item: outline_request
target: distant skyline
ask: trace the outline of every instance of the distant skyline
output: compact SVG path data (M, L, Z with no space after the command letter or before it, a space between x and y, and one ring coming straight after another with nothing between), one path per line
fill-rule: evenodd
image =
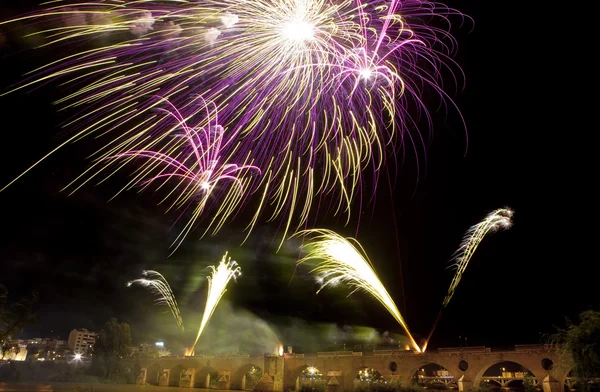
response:
M595 210L588 210L572 170L554 168L573 158L559 147L549 146L550 131L562 132L548 108L540 109L531 104L547 98L529 82L533 73L518 58L530 56L530 43L523 37L508 39L506 15L493 3L450 1L446 3L473 17L476 26L453 29L459 43L457 61L466 73L466 89L460 93L448 92L462 112L468 128L468 150L465 156L466 138L455 112L434 114L434 129L426 157L399 156L393 193L389 191L387 174L381 176L375 205L365 206L358 232L334 218L325 217L315 226L331 228L351 237L357 235L415 335L424 339L431 327L453 275L447 264L466 230L494 209L508 205L515 210L514 228L488 236L478 250L431 340L430 347L459 347L459 337L468 337L468 344L499 347L540 342L541 337L585 309L598 307L597 276L589 271L593 261L583 248L589 235L577 220L595 221ZM249 325L257 325L260 317L281 334L306 333L312 323L373 327L380 334L402 330L377 302L360 292L348 297L345 286L315 294L316 286L302 269L291 280L297 255L293 243L276 255L277 225L262 224L241 248L243 221L235 221L216 236L197 241L199 234L190 235L181 250L168 259L169 247L176 231L170 227L177 215L164 213L150 193L129 192L109 202L114 185L90 186L70 197L58 191L85 168L91 141L66 148L0 195L0 214L3 228L0 240L0 283L7 286L12 300L33 290L40 292L38 324L27 327L22 337L33 338L58 334L64 339L72 328L99 330L110 316L131 324L136 342L170 339L185 344L193 335L203 307L205 266L216 263L227 249L242 266L243 276L229 288L224 301ZM4 153L0 155L0 187L60 142L65 133L58 128L63 117L50 102L61 93L51 84L30 93L0 97ZM178 336L166 310L152 305L153 296L141 289L124 287L126 282L139 276L142 269L155 269L166 275L182 305L187 334ZM16 42L8 40L0 49L1 87L11 84L36 61ZM1 19L15 11L4 4L0 8ZM388 165L392 178L396 171L391 161Z

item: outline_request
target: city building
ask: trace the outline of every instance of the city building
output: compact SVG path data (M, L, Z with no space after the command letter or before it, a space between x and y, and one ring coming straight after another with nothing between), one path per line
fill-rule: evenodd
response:
M27 357L27 350L26 345L20 344L13 342L9 342L4 351L0 347L0 360L13 361L24 361Z
M74 354L87 354L95 342L97 334L86 329L74 329L70 332L67 344L70 350L72 350Z

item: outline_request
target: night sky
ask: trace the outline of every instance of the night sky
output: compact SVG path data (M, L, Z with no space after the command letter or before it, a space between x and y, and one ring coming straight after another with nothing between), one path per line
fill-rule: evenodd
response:
M578 132L575 121L565 128L564 115L574 104L568 101L558 113L547 91L538 87L541 70L530 44L540 37L524 15L508 24L497 3L474 1L447 1L449 5L471 16L476 22L453 30L460 46L456 59L466 73L466 88L456 93L448 86L467 123L468 141L455 111L434 113L434 129L425 154L398 156L398 169L388 168L394 191L389 188L387 174L381 176L375 205L364 205L358 237L416 337L426 337L453 275L448 262L466 230L496 208L510 205L515 211L513 229L487 236L473 259L432 340L430 347L459 346L459 336L468 337L468 344L499 347L540 342L540 336L585 309L598 306L599 296L593 284L598 278L587 272L597 257L587 256L582 244L589 240L579 220L595 221L596 212L584 212L587 193L577 184L580 172L574 168L579 157L567 132ZM0 195L1 236L0 241L0 283L7 286L13 299L34 290L40 293L39 324L29 327L22 336L32 337L58 334L65 338L72 328L99 329L111 315L132 324L135 342L163 339L180 342L190 340L203 307L205 266L216 263L226 249L243 267L243 276L229 287L222 310L215 314L216 326L227 314L240 316L220 332L235 337L244 321L263 319L285 339L296 341L314 325L363 326L398 334L401 330L390 315L364 292L348 297L345 286L315 294L317 288L303 268L291 280L298 248L291 242L276 255L277 224L262 224L241 248L243 221L234 221L216 236L197 240L200 234L190 235L181 250L169 258L169 246L176 232L171 226L177 214L165 214L151 194L126 193L109 202L116 185L88 186L70 198L59 190L86 167L85 155L94 150L93 139L63 149ZM5 184L65 138L58 124L66 118L50 102L62 94L55 84L50 83L35 90L0 98L2 141L0 184ZM168 314L152 305L152 296L142 289L124 287L144 269L157 269L167 276L180 302L188 330L184 336L178 335ZM17 81L19 75L44 62L43 56L33 54L4 27L0 27L7 39L0 49L3 88ZM352 225L343 228L342 219L324 215L317 224L353 237L356 233ZM17 13L9 1L0 14L2 20Z

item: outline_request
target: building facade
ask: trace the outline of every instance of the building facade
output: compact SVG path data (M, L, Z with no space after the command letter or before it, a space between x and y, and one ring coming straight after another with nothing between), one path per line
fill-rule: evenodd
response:
M97 333L90 331L86 329L75 329L70 332L67 344L70 350L72 350L74 354L84 354L88 353L95 342L96 341Z

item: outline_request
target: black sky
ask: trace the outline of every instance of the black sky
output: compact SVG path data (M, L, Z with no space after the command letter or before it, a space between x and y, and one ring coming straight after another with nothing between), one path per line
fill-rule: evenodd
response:
M496 3L473 1L447 1L474 19L476 25L453 30L460 44L457 59L467 77L465 90L456 94L450 91L467 122L469 146L465 156L465 136L455 113L434 115L434 131L419 175L411 155L400 165L392 195L388 189L386 176L382 176L375 206L366 206L358 236L415 334L426 335L437 313L452 276L447 263L465 231L492 210L506 205L515 209L514 228L489 236L476 253L452 302L446 310L431 346L459 346L458 336L467 336L469 345L503 346L538 342L541 335L580 311L598 305L599 299L590 267L598 257L586 255L587 229L580 221L594 222L596 211L584 211L588 194L578 185L580 150L573 150L570 135L579 124L565 121L574 105L563 94L560 111L545 87L549 64L538 59L539 34L526 15L509 20ZM289 250L275 256L272 242L276 226L262 225L243 248L238 248L241 224L229 226L217 236L198 241L191 235L182 250L168 260L168 247L175 233L169 228L174 216L164 214L147 195L127 194L110 202L111 187L88 187L71 198L58 191L85 167L85 153L91 151L86 142L63 150L0 195L1 236L0 241L0 281L17 297L34 289L41 293L39 308L41 323L25 331L30 336L46 335L51 330L64 336L74 327L98 328L112 315L140 327L156 312L147 293L123 287L145 267L164 271L178 295L187 296L185 307L200 309L203 289L191 282L206 265L217 262L223 250L230 250L244 268L244 275L227 293L234 308L245 309L275 323L288 317L350 325L365 325L398 332L399 328L380 306L360 292L347 299L343 287L315 297L313 284L301 275L289 284L295 254ZM60 142L58 123L62 118L50 102L61 93L51 84L29 93L0 98L2 141L0 184L4 184ZM0 50L3 87L15 82L37 59L0 27L9 39ZM328 217L320 225L354 236L352 227L345 228ZM15 13L8 5L2 12L3 18ZM140 333L138 339L157 337Z

